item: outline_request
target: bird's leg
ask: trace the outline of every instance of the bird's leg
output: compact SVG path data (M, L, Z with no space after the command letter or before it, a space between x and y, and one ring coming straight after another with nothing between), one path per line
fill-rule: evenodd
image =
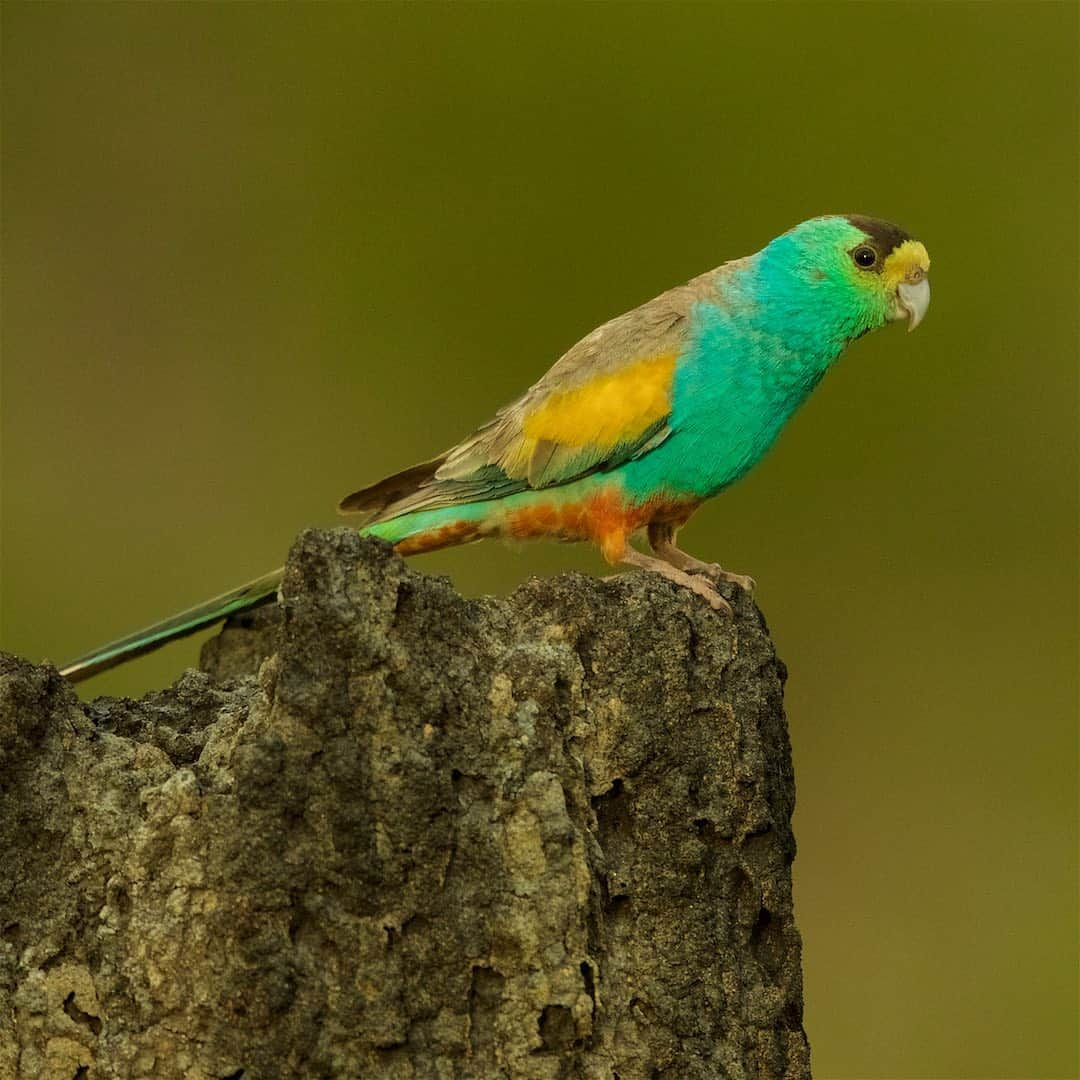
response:
M727 601L705 580L700 576L695 576L661 559L648 556L627 544L618 561L624 564L651 571L685 588L703 598L714 610L731 615L731 608Z
M679 570L692 574L700 574L715 580L731 582L752 593L757 585L752 578L725 570L717 564L704 562L679 549L675 543L677 528L670 523L654 523L649 525L648 532L649 544L659 559Z

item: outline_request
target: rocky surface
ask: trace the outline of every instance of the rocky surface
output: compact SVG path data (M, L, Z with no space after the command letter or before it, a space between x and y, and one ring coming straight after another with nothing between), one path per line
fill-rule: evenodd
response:
M793 777L782 700L783 672L753 601L731 589L734 624L668 583L638 573L608 584L577 575L527 583L506 599L463 600L446 581L414 572L382 544L343 530L303 533L289 558L282 603L255 613L206 646L204 668L137 702L102 698L85 706L52 669L0 656L0 1077L78 1080L119 1077L255 1080L284 1077L771 1078L810 1076L803 1025L799 942L791 907Z

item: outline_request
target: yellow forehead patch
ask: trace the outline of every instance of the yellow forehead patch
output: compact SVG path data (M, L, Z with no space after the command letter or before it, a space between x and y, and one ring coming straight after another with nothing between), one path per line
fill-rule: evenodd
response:
M902 282L918 280L928 272L930 265L929 255L921 242L914 240L907 240L889 254L885 260L882 270L882 279L887 288L892 289Z

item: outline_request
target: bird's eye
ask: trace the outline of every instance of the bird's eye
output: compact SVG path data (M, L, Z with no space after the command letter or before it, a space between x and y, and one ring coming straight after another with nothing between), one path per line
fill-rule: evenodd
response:
M856 265L863 269L868 269L874 266L877 260L877 254L873 248L866 246L860 246L854 250L852 257Z

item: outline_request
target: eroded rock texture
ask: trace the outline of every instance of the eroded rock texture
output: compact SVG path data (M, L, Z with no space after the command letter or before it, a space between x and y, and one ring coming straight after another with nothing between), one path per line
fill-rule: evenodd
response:
M53 670L4 657L0 666L0 1077L114 1078L452 1077L601 1078L809 1077L808 1049L801 1025L800 945L791 906L793 776L781 698L783 672L751 600L736 593L734 625L672 585L638 574L607 585L579 575L527 583L506 599L463 600L447 583L409 569L385 546L342 530L303 533L289 558L284 606L265 609L206 647L205 668L138 702L103 699L84 706Z

